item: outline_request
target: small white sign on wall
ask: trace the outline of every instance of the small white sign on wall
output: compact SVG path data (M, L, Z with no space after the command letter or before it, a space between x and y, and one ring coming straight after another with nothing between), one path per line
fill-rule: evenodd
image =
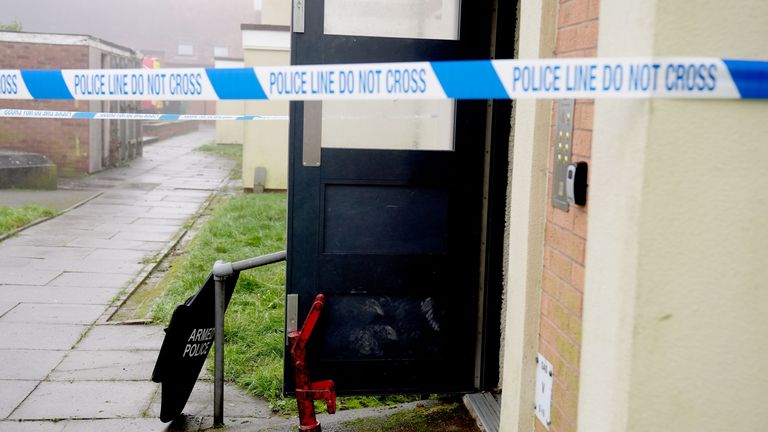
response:
M536 416L548 430L551 423L551 407L553 380L553 366L539 353L537 357L536 388L535 397L535 410Z

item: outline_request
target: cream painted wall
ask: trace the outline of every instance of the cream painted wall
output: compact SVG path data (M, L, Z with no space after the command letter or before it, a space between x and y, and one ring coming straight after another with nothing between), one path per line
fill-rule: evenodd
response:
M241 121L216 121L216 143L244 144L245 122ZM222 115L243 115L245 111L245 101L217 101L216 106L217 114Z
M291 0L262 0L261 24L270 25L289 25L291 14Z
M541 283L543 260L544 228L546 217L547 163L552 101L519 100L515 103L512 151L512 176L508 222L509 237L505 300L506 306L503 361L502 392L500 426L502 432L532 431L534 426L534 409L535 359L537 353ZM519 12L519 42L517 56L521 58L538 58L553 57L555 29L557 19L557 0L521 0Z
M640 221L639 281L637 298L632 378L637 383L630 395L630 430L653 430L662 427L678 431L747 431L768 430L768 376L756 366L768 360L768 180L765 176L768 159L768 101L707 101L687 103L680 101L654 101L646 154L645 201ZM655 39L656 55L705 55L729 58L768 58L768 1L746 0L728 2L699 1L693 9L673 0L658 1Z
M266 167L265 189L287 189L288 161L288 120L283 121L258 121L246 122L245 129L245 143L243 147L243 181L244 187L253 187L255 167ZM246 66L273 65L290 64L290 52L282 50L252 50L246 48L244 58ZM264 101L245 101L246 115L288 115L288 102Z
M245 188L252 188L254 184L254 172L257 167L266 167L265 189L287 189L288 163L288 120L284 121L262 121L246 122L244 129L245 142L243 146L243 183ZM244 60L246 66L290 65L290 52L287 45L278 47L283 42L273 37L277 30L256 30L244 35L244 41L255 46L244 46ZM262 0L261 24L268 25L286 26L290 24L291 0ZM288 116L288 102L245 101L245 110L248 115L275 115ZM259 42L259 37L277 47L272 50Z
M640 431L768 431L768 376L761 369L768 355L768 199L765 165L768 161L768 101L614 101L597 100L590 191L590 213L585 294L579 432ZM599 54L603 56L628 55L699 55L736 58L768 58L768 2L757 0L724 2L702 0L694 4L673 0L637 2L601 2Z

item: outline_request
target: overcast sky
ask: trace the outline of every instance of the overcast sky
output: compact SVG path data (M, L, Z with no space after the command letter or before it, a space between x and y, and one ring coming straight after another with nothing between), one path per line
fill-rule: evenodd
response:
M16 20L20 21L24 31L54 33L87 34L138 50L165 49L172 43L197 40L201 37L217 42L239 40L241 23L259 23L259 18L254 9L255 0L131 0L127 1L107 0L16 0L3 2L1 22L6 24Z

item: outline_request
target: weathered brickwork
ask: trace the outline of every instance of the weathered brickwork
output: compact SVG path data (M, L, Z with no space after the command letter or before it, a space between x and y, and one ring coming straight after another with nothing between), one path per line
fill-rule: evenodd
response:
M539 350L554 366L554 382L550 431L559 432L576 431L579 378L583 296L588 207L570 206L568 213L555 208L551 205L552 169L555 117L553 112L550 145L547 203L547 218L545 230L544 264L542 284ZM599 5L599 0L561 0L559 4L556 46L556 57L591 57L596 55ZM573 160L590 162L594 104L592 100L577 100L574 113ZM547 431L537 419L536 431Z
M0 120L0 148L38 153L47 156L58 168L60 173L87 173L89 166L89 122L80 120L28 119L5 118ZM0 46L0 69L46 69L89 68L89 48L85 46L56 45L2 42ZM74 101L18 101L2 100L2 108L9 108L47 110L86 110Z

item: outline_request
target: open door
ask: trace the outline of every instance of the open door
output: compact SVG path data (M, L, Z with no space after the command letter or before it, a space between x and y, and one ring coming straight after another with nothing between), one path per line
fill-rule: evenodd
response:
M338 394L463 392L477 389L478 316L483 248L483 201L488 101L463 101L333 102L291 102L287 295L298 296L298 308L288 307L287 326L305 317L316 294L326 294L326 305L309 345L309 367L313 380L334 379ZM315 64L472 59L488 59L489 55L494 1L297 0L294 5L294 32L292 36L292 64ZM414 78L403 75L380 77L379 85L394 85ZM285 392L294 390L292 365L285 361Z

